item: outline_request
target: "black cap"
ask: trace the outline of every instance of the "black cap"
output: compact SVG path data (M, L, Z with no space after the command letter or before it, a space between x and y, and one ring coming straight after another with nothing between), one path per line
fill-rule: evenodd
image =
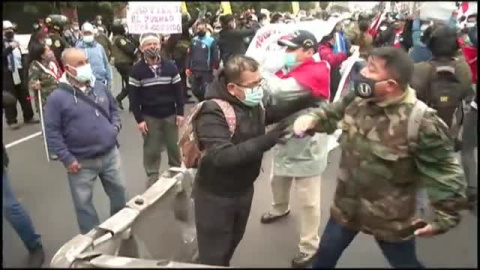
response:
M317 48L317 41L315 37L311 32L304 30L298 30L286 36L280 38L278 42L278 45L282 46L286 46L289 48L301 48L308 49L313 48L316 52Z

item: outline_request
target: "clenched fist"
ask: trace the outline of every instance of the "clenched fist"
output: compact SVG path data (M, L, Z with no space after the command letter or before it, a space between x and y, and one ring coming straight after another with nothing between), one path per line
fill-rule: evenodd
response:
M293 130L295 135L301 137L302 137L309 131L315 128L316 124L317 124L318 120L317 118L311 115L304 115L297 118L294 123Z

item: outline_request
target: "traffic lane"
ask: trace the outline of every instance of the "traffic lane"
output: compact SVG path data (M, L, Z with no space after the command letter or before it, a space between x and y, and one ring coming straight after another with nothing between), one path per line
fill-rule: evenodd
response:
M46 162L42 139L38 137L15 146L8 150L10 160L9 171L12 177L12 184L15 193L30 215L37 231L41 234L46 254L46 262L49 262L57 250L65 243L79 233L68 183L66 170L61 162ZM142 141L132 116L126 112L121 113L123 129L120 133L119 138L122 169L126 177L127 193L129 198L144 191L146 181L146 177L143 171L142 158ZM6 266L19 267L24 266L26 251L17 235L7 222L3 222L3 253ZM98 178L94 188L93 198L100 220L104 220L109 217L109 201ZM163 170L167 167L166 162L162 162Z
M26 143L9 152L13 160L11 170L15 192L31 215L36 228L43 237L48 263L60 247L78 233L77 226L67 182L65 170L59 162L47 164L43 159L42 145L32 141L32 145ZM264 171L255 184L255 193L252 209L245 236L233 258L231 265L241 267L289 267L291 259L297 251L298 238L298 202L294 189L291 194L292 210L290 216L274 224L262 225L259 220L262 213L269 208L271 201L271 193L269 183L271 156L267 153L263 165ZM476 218L466 215L459 227L444 235L431 239L420 239L418 247L419 258L428 267L476 267L477 254L476 241ZM130 195L140 193L144 191L145 177L141 163L141 139L131 114L121 113L124 126L120 136L121 152L124 171L127 177L127 189ZM340 259L337 267L389 267L372 237L360 233ZM322 178L321 197L322 212L320 234L322 233L329 215L329 208L333 200L338 165L339 149L330 152L328 167ZM20 241L9 225L4 222L4 259L7 266L24 266L23 261L26 257L26 253ZM94 202L102 220L108 217L108 200L97 180L94 193ZM25 170L25 164L19 160L32 161L31 169ZM161 167L166 168L165 154ZM159 238L159 245L168 241ZM31 153L41 153L35 157ZM152 233L156 225L152 224ZM32 157L37 158L34 163Z

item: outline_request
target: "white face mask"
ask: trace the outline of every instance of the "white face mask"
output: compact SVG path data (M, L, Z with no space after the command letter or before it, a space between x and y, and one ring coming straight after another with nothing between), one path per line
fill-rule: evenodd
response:
M52 40L50 38L46 38L48 39L45 39L45 44L48 46L52 46Z
M87 43L92 43L94 40L94 36L92 35L88 35L90 36L85 36L83 37L83 41Z

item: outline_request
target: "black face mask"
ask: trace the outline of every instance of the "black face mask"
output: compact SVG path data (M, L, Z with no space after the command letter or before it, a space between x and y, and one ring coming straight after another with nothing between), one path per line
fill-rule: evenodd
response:
M206 34L206 32L204 31L201 31L197 32L197 35L201 37L205 36Z
M376 81L365 77L359 73L355 76L354 83L354 90L357 96L366 99L373 98L374 96L374 91L376 84L380 81Z
M9 32L5 32L5 37L10 40L14 38L14 32L12 31L7 31Z

